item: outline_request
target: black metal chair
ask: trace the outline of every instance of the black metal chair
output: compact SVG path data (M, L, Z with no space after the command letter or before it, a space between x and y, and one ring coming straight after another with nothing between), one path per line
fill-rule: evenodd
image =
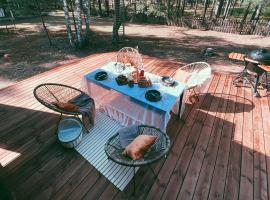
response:
M113 136L109 139L105 145L105 151L108 158L118 164L126 166L133 167L133 171L134 175L133 180L133 195L135 192L135 174L136 176L135 168L138 167L144 166L148 166L153 174L154 174L155 178L158 178L154 171L151 167L150 165L153 163L158 161L163 158L168 154L170 146L170 140L167 134L163 132L159 129L152 126L144 125L140 125L139 127L138 125L138 130L137 134L140 135L142 134L147 135L151 135L158 136L158 138L151 148L147 150L147 151L143 156L143 157L138 160L133 160L127 156L123 155L123 150L124 150L121 145L119 135L118 133Z
M65 110L64 110L55 105L55 102L60 102L67 103L71 101L73 99L81 95L86 95L90 98L88 99L94 103L93 99L89 97L87 94L80 90L76 88L69 86L61 84L53 83L46 83L44 84L39 85L35 88L33 93L36 99L42 104L48 108L57 112L61 114L60 117L58 124L59 123L61 119L63 114L75 116L82 124L86 132L87 131L88 133L87 129L82 121L79 116L83 113L77 111L72 112Z

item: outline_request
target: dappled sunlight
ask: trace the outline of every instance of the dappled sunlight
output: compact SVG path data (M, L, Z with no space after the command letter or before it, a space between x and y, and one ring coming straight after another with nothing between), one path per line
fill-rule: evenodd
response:
M21 153L20 153L13 151L2 148L0 148L0 156L1 154L0 162L1 166L5 167L9 164L14 161L19 157L21 156ZM5 155L7 156L4 156Z

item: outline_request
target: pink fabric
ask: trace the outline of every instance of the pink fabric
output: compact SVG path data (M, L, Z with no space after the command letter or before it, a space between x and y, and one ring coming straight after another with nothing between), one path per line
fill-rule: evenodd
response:
M115 91L98 85L88 80L84 77L82 84L82 90L84 91L91 97L95 100L96 107L106 114L122 124L123 126L127 126L135 124L139 125L144 124L151 125L161 129L162 130L166 130L166 126L170 118L170 111L166 112L158 110L152 107L137 101L129 97ZM178 111L178 104L174 106ZM185 109L183 107L182 111Z

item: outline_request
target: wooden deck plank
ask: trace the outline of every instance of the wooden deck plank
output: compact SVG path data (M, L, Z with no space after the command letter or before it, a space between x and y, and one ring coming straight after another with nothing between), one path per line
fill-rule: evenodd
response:
M241 166L242 147L243 131L243 122L244 100L243 95L244 97L244 92L243 88L239 87L237 89L237 95L236 99L235 112L234 123L235 127L234 132L232 137L230 153L229 158L228 174L227 176L225 190L224 195L224 199L229 200L234 200L238 199L239 193L239 186L240 182L241 168L238 166Z
M243 130L244 128L243 137L243 144L242 142L243 147L242 154L241 173L240 190L239 194L239 198L240 200L244 200L253 199L254 191L253 193L254 175L254 159L253 138L252 113L252 109L250 112L247 108L249 104L250 101L252 101L252 97L251 90L250 88L246 88L244 89L245 93L245 100L244 117L244 121Z
M217 160L216 160L214 172L211 183L208 199L222 199L224 194L224 189L227 171L231 140L233 131L234 131L234 123L233 125L234 118L235 106L236 94L237 90L235 86L231 86L230 94L228 98L229 102L227 105L226 113L225 115L222 132L222 135L218 151Z
M162 168L159 172L159 181L155 181L148 194L147 199L157 199L161 197L170 179L170 177L173 171L179 157L181 153L181 151L188 137L188 129L186 126L184 131L184 125L190 127L192 126L192 121L195 121L195 119L199 111L198 109L204 101L207 95L203 95L199 97L200 99L198 103L194 105L193 109L190 112L190 114L185 111L184 115L185 123L186 124L181 124L181 127L178 123L173 126L173 131L178 134L176 139L166 160ZM215 79L211 81L211 84L215 84L218 80L219 78L218 76L212 78ZM215 86L210 87L211 88ZM206 92L209 90L205 91ZM179 125L178 127L176 126Z
M254 144L254 199L259 199L266 200L268 199L267 182L266 161L266 159L265 144L264 139L263 124L261 108L261 103L260 99L255 97L252 102L256 105L253 110L253 122Z
M197 199L199 200L203 199L207 199L208 196L215 165L216 160L219 146L221 138L223 125L224 125L224 121L227 105L229 102L228 98L229 96L230 88L230 84L227 85L229 86L225 86L226 89L222 95L222 100L219 105L217 112L216 118L214 122L211 136L206 152L199 177L196 186L195 191L193 195L193 199ZM231 79L230 82L231 84Z
M201 172L201 169L208 145L212 136L212 134L215 134L212 130L214 126L214 122L217 120L216 117L218 113L218 109L224 102L222 98L221 98L223 93L224 94L229 93L231 82L231 78L224 76L220 78L224 79L219 82L221 84L214 94L211 94L214 96L214 100L213 100L207 115L206 121L204 122L200 137L197 145L185 179L184 182L177 199L192 199L195 189L198 178L200 173L206 173L203 171Z
M262 98L261 99L261 110L263 130L264 139L265 147L264 145L265 151L266 165L267 183L268 187L267 188L268 196L268 200L270 199L270 122L269 118L270 106L269 99L268 99L264 97ZM268 96L269 98L269 93Z
M153 165L154 170L159 176L159 180L155 180L147 168L140 169L137 175L137 187L136 196L131 196L132 183L122 193L76 152L63 149L57 141L55 134L58 115L43 106L35 100L32 94L33 88L40 83L49 82L60 82L80 88L82 78L84 74L112 60L115 52L108 53L92 55L68 65L62 66L22 81L5 89L0 90L0 162L4 165L0 175L20 199L151 199L209 199L269 199L270 163L270 143L269 96L263 94L261 98L253 98L250 88L241 87L237 88L231 84L232 76L214 74L212 80L206 88L205 92L213 93L219 91L219 94L206 95L200 96L200 102L192 105L189 101L184 114L185 124L172 117L168 126L168 133L172 142L172 148L167 158ZM144 56L145 69L161 75L171 74L177 67L177 63L171 63L165 60L148 56Z
M188 127L188 122L186 122L185 126L186 130L182 130L183 132L187 131L189 136L183 148L180 156L175 167L169 182L163 195L162 198L167 199L176 199L178 194L179 189L180 189L191 159L201 132L202 125L204 122L206 118L206 113L204 112L199 112L194 123L193 122L191 127ZM208 110L210 107L213 98L210 94L206 94L207 97L200 108L200 110ZM211 86L208 93L213 93L215 92L217 87L218 87L218 82Z

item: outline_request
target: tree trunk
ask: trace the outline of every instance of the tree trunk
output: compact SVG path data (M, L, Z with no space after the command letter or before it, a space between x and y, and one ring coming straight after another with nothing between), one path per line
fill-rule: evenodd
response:
M238 1L234 0L232 2L232 7L229 12L229 15L232 16L233 14L234 9L237 2Z
M213 0L213 2L211 10L210 18L212 18L214 12L216 1L217 0Z
M210 0L205 0L204 5L203 19L203 23L205 21L205 17L208 5L208 1Z
M224 0L219 0L218 4L217 5L216 14L215 12L216 18L220 17L221 12L224 4Z
M224 16L223 19L226 19L227 15L228 15L229 9L231 5L232 1L231 3L231 0L227 0L224 12Z
M73 25L75 30L76 36L77 34L77 30L75 18L74 11L74 6L73 8L74 4L73 0L70 0L69 2L70 8L72 15Z
M176 9L177 17L179 17L181 12L180 10L181 0L177 0L177 4Z
M85 17L85 25L86 27L85 40L88 44L90 36L90 0L83 0L83 5Z
M198 0L195 1L194 15L195 17L196 15L198 4Z
M92 8L96 15L96 0L92 0Z
M74 44L72 34L70 23L69 16L68 5L67 0L63 0L63 8L65 16L65 21L67 33L69 41L71 46L74 47Z
M260 5L256 6L257 8L255 14L252 28L251 33L253 33L254 32L258 21L261 13L262 7L261 3Z
M107 16L111 15L110 14L109 1L110 0L105 0L105 5Z
M184 13L186 4L186 0L182 0L182 7L181 12L181 16L184 16Z
M75 0L76 13L76 17L77 33L77 40L79 45L83 44L82 43L81 30L82 25L81 14L80 0Z
M170 7L171 3L171 0L168 0L167 5L167 16L169 19L171 15L170 14L171 10L170 12L171 5Z
M251 3L250 1L244 15L240 25L240 35L243 30L244 24L246 20L248 14L251 4Z
M51 38L50 37L44 21L41 11L39 3L37 0L35 0L35 2L39 15L41 19L42 23L44 29L49 42L50 46L52 46Z
M258 6L260 5L256 5L254 12L252 14L250 21L253 21L255 18L256 12L257 14Z
M99 14L101 17L102 15L102 9L101 4L101 0L98 0Z
M114 8L115 12L114 17L113 34L113 42L117 42L119 40L119 36L118 31L121 25L121 21L119 20L120 18L120 1L118 0L114 0L114 6L115 10Z
M134 9L131 21L134 21L136 17L137 11L137 9L136 0L132 3L133 5L133 9Z

